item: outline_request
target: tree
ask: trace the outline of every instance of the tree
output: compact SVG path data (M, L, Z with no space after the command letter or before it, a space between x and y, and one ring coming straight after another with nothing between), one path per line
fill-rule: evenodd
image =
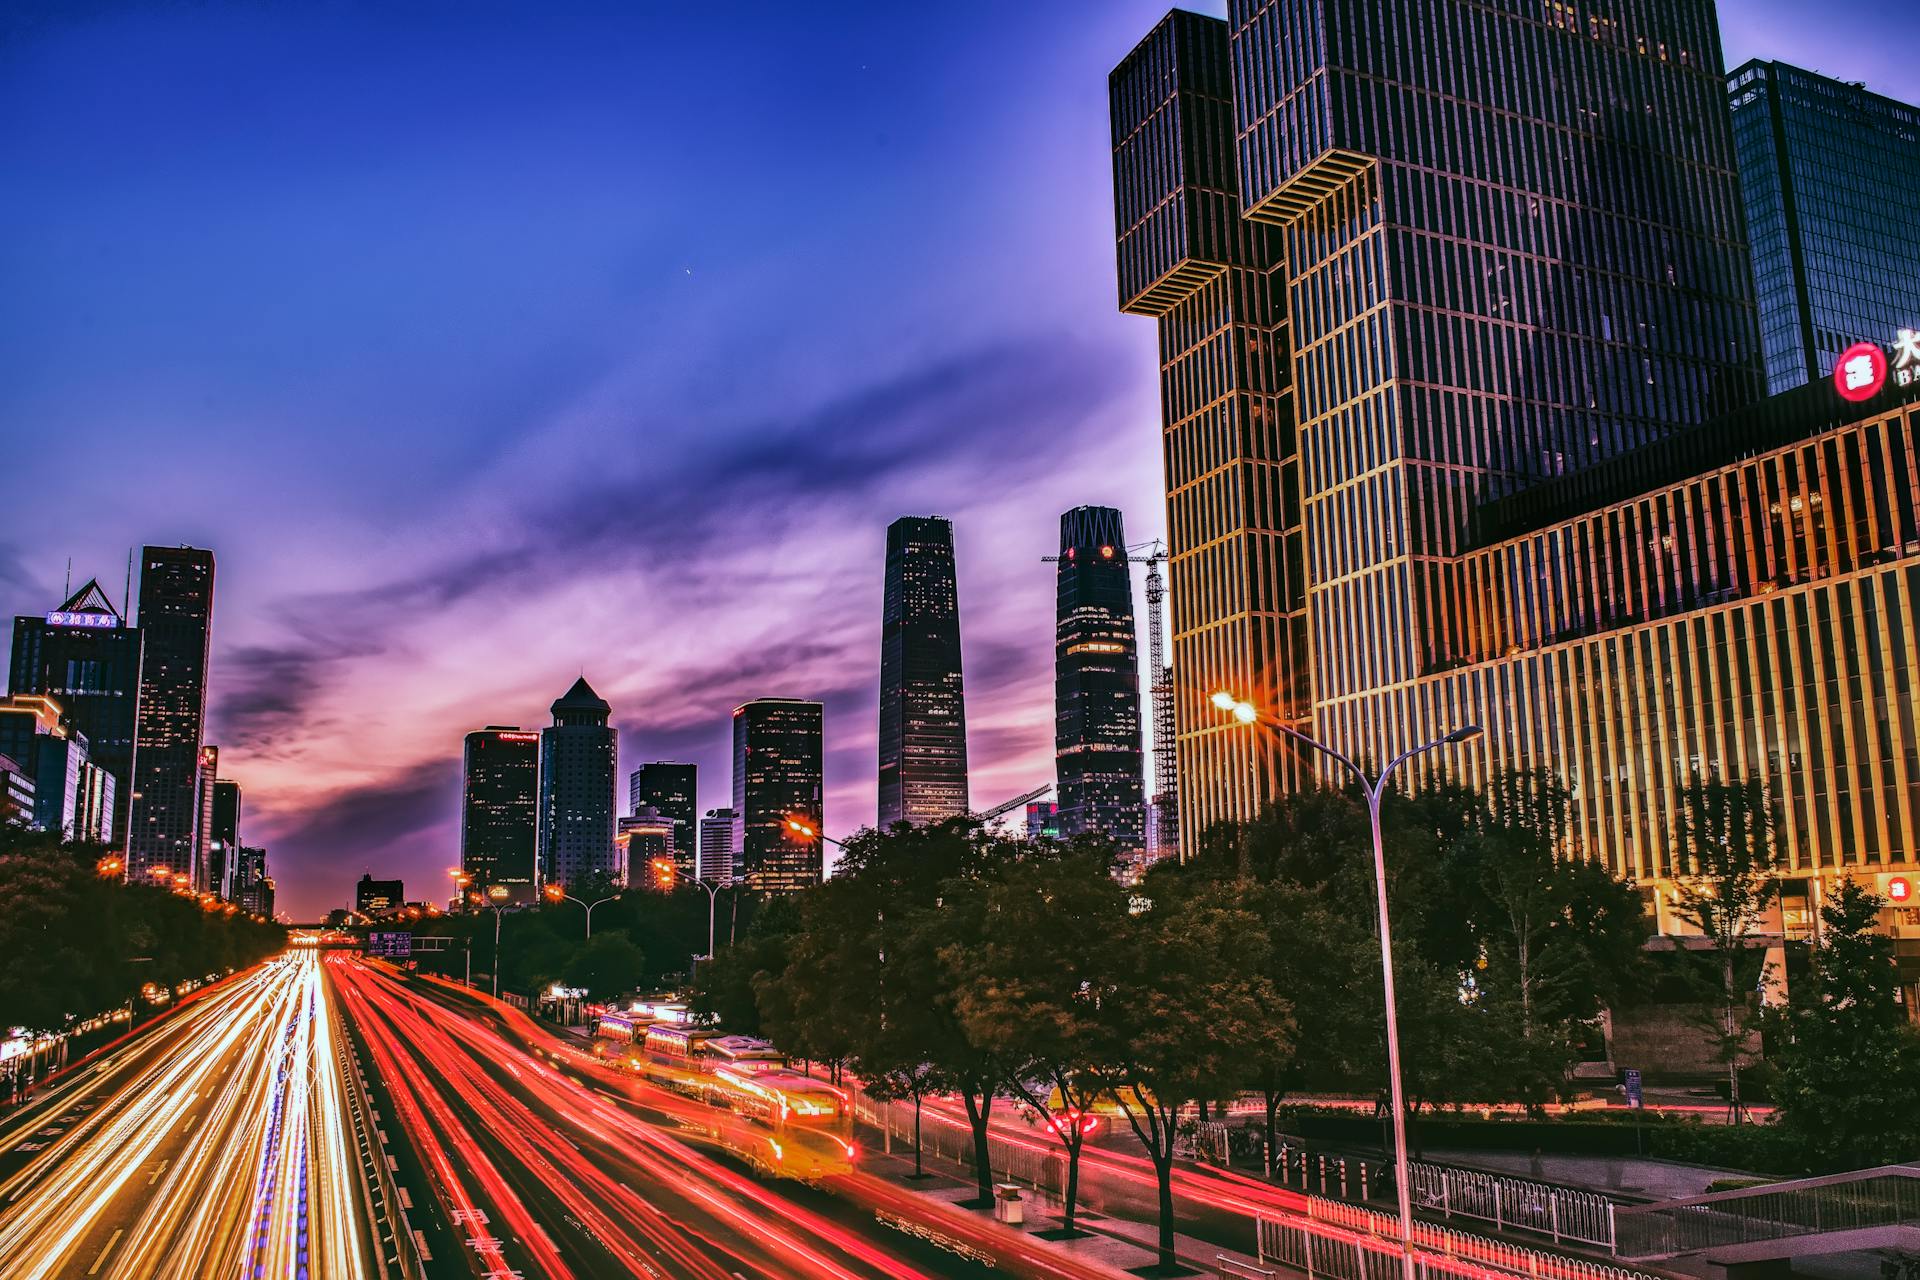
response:
M1732 783L1697 781L1682 790L1676 857L1676 913L1701 932L1706 964L1692 968L1691 982L1700 994L1702 1024L1715 1039L1718 1057L1728 1073L1730 1121L1737 1124L1744 1118L1739 1073L1760 1018L1754 991L1766 976L1748 977L1752 936L1764 922L1777 890L1776 808L1761 783L1746 781Z
M1281 1052L1292 1031L1290 1013L1266 976L1269 943L1260 919L1238 903L1234 885L1220 884L1164 900L1157 896L1128 921L1119 944L1123 952L1109 996L1100 1002L1102 1076L1155 1168L1158 1187L1158 1263L1163 1270L1175 1270L1171 1177L1179 1111L1184 1105L1233 1092L1247 1083L1248 1062Z
M1101 1004L1112 997L1120 966L1129 956L1121 949L1127 933L1129 894L1112 877L1110 855L1076 849L1057 859L1029 857L1003 865L986 886L981 932L969 943L945 946L940 957L955 980L955 1009L965 1036L1004 1062L1024 1062L1026 1068L1010 1073L1009 1089L1044 1115L1067 1155L1064 1231L1075 1235L1080 1160L1086 1137L1084 1121L1103 1097ZM1062 1104L1057 1115L1049 1103L1056 1092Z
M1877 928L1882 899L1851 880L1843 880L1821 909L1822 933L1811 954L1809 972L1794 983L1788 1005L1778 1017L1780 1047L1776 1055L1781 1123L1792 1131L1813 1170L1859 1168L1907 1158L1920 1146L1920 1128L1910 1104L1920 1086L1920 1041L1898 1000L1893 940Z
M567 962L563 970L563 977L569 986L586 989L589 1000L604 1001L633 990L643 973L645 958L641 948L624 932L601 932L584 941Z

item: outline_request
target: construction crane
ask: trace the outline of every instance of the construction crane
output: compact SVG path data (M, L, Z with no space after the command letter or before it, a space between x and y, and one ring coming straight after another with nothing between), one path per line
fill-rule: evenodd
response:
M1054 784L1048 783L975 815L984 822L990 822L1030 802L1037 800L1042 796L1053 790Z
M1155 845L1148 853L1156 858L1177 852L1178 799L1172 670L1167 661L1164 627L1165 581L1160 569L1169 557L1163 542L1156 540L1122 548L1116 558L1146 566L1145 587L1148 616L1149 666L1149 701L1155 793L1151 801L1156 811ZM1066 557L1042 556L1042 562L1058 563Z

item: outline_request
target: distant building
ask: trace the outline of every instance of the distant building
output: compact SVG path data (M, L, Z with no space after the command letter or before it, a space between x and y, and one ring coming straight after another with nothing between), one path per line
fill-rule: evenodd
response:
M198 810L196 816L196 863L195 884L202 890L216 891L220 872L213 849L213 811L219 764L219 748L214 745L203 745L200 751L197 778Z
M234 876L237 867L242 790L236 781L216 778L213 793L210 851L212 876L209 888L223 899L232 901Z
M1768 388L1775 393L1828 377L1842 351L1861 341L1886 346L1902 330L1920 330L1920 115L1920 109L1781 62L1754 60L1728 73L1734 144L1749 235Z
M461 869L477 892L491 885L504 885L530 901L536 878L540 804L538 781L541 746L540 732L495 725L466 734L464 744L461 831Z
M139 629L128 624L97 583L91 579L54 611L44 614L15 617L8 692L49 696L56 698L72 724L87 740L89 761L112 776L114 812L109 843L119 848L125 844L142 661L142 638Z
M690 878L695 875L698 832L697 767L691 763L671 761L643 762L629 778L629 809L635 816L650 808L672 823L672 846L677 867Z
M959 619L952 524L941 517L899 517L887 530L879 700L878 763L878 826L884 830L903 820L917 826L964 814L968 808L968 768Z
M823 705L818 702L780 698L761 698L745 703L733 711L733 840L736 860L746 884L755 891L777 893L796 891L821 882L824 873L823 842L818 834L823 820ZM810 825L817 834L808 837L790 828L792 819Z
M34 779L31 771L9 755L0 754L0 825L21 827L33 825L36 800Z
M241 846L236 863L233 900L242 910L271 918L273 914L273 883L268 873L266 849L258 847Z
M1049 801L1027 803L1026 809L1026 836L1029 840L1048 839L1059 839L1058 803Z
M150 546L143 548L138 621L143 645L138 703L127 857L129 878L187 875L203 889L198 822L200 815L200 750L203 742L215 566L211 550Z
M733 825L734 811L728 807L709 809L699 825L699 846L697 856L697 877L712 884L724 885L732 883L736 875L736 862Z
M405 905L404 881L400 879L375 880L368 871L357 881L355 896L355 911L364 916L378 915Z
M679 861L675 847L675 822L651 806L642 806L639 812L619 820L616 838L617 857L623 872L624 882L629 888L664 889L673 887L663 881L652 866L654 859L671 859L678 867ZM689 861L688 875L692 874Z
M1121 513L1113 508L1086 506L1063 513L1057 576L1056 691L1056 744L1058 823L1063 837L1096 831L1107 835L1123 850L1144 847L1146 831L1138 655L1132 591Z
M572 886L597 878L617 879L622 871L615 857L617 734L609 724L611 709L582 676L551 708L554 723L541 731L539 782L539 869L544 882Z
M57 834L64 840L106 843L110 835L113 778L90 761L88 741L73 725L56 699L40 695L14 694L0 700L0 753L15 761L33 781L35 804L27 820L41 830Z

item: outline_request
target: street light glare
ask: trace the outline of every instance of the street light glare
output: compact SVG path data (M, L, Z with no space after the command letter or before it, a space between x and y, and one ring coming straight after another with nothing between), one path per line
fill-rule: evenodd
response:
M1252 724L1257 718L1257 711L1252 704L1243 701L1236 703L1232 709L1235 719L1244 724Z
M1217 709L1230 712L1235 711L1239 701L1233 694L1224 690L1214 691L1211 697L1211 702Z

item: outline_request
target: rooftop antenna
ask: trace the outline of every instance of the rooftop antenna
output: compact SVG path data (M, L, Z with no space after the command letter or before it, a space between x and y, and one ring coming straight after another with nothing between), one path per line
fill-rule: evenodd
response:
M127 559L126 580L123 597L123 621L126 614L130 614L132 609L131 582L133 563L133 550L130 545Z
M66 563L66 577L63 592L63 598L71 599L71 557L69 556Z

